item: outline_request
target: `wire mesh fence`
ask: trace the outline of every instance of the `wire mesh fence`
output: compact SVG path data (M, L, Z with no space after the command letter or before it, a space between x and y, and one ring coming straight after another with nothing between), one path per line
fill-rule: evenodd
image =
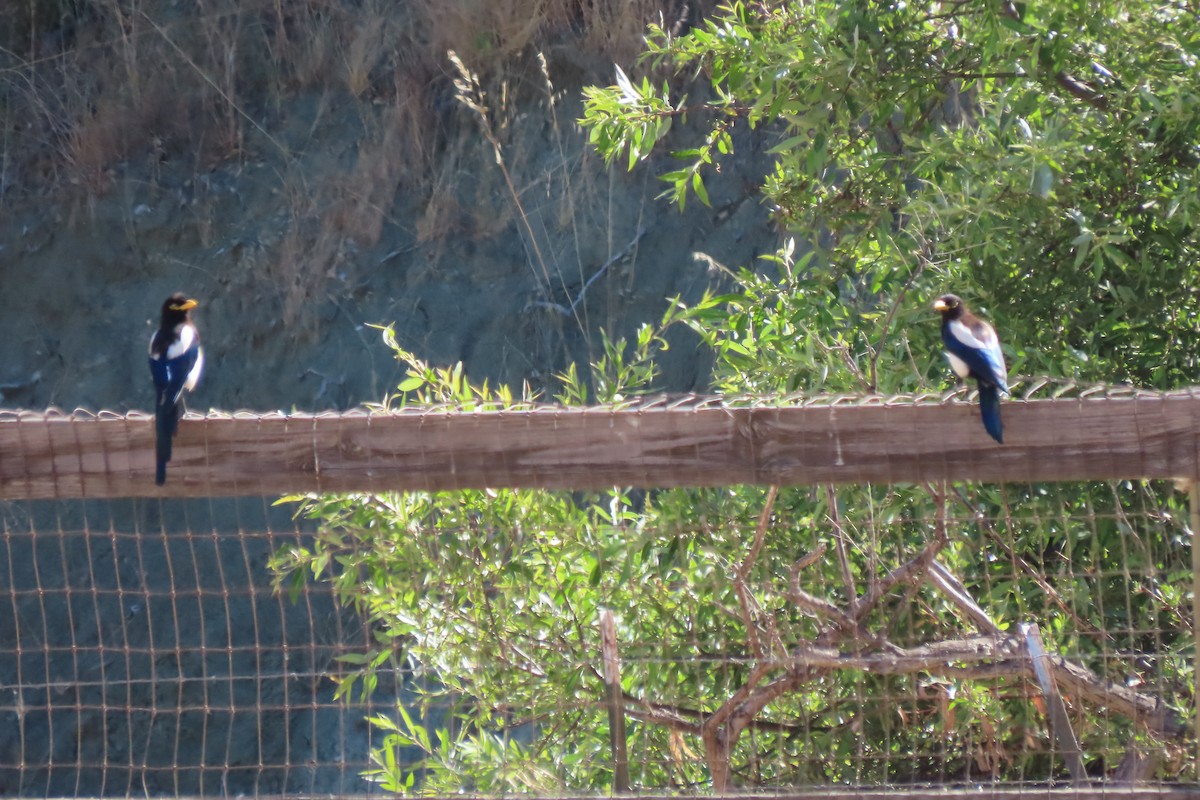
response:
M926 481L593 492L502 490L314 495L278 505L273 497L0 502L0 715L0 792L25 796L362 794L375 792L576 795L823 791L837 786L894 791L916 787L1027 788L1082 786L1194 787L1197 779L1193 532L1187 483L1135 479L1060 483Z
M276 551L312 547L312 530L260 502L9 504L4 511L2 565L9 598L0 614L0 680L9 719L0 748L5 793L43 795L358 793L374 788L361 774L380 767L390 731L367 718L398 720L397 699L432 736L454 738L454 709L483 701L497 767L547 770L528 786L585 793L612 779L598 609L614 610L632 783L643 790L695 791L723 767L739 787L1061 781L1071 778L1070 755L1048 707L1061 696L1089 778L1191 782L1194 772L1190 535L1175 489L1160 483L952 488L923 510L908 488L837 489L838 515L794 517L827 490L783 489L758 542L756 523L726 519L650 531L592 522L504 531L417 519L392 529L411 568L387 578L412 627L376 671L375 693L335 698L335 690L357 664L337 660L378 649L363 608L340 606L330 584L308 581L293 595L273 591L268 563ZM1037 624L1057 677L1057 690L1039 684L1021 623ZM419 746L395 746L395 774L422 777L439 768ZM495 684L489 694L451 674L456 667ZM481 780L462 765L437 780ZM511 567L524 558L542 582ZM477 600L490 591L494 606L483 616ZM235 510L231 525L217 518L221 505ZM430 569L457 584L440 588ZM341 535L375 536L343 525Z
M361 709L334 700L330 676L337 673L336 655L365 641L361 621L336 606L329 592L315 587L294 604L272 592L266 566L273 550L301 535L289 516L261 501L127 501L0 504L0 577L6 588L0 610L0 740L0 792L28 796L164 796L350 792L359 790L370 737Z

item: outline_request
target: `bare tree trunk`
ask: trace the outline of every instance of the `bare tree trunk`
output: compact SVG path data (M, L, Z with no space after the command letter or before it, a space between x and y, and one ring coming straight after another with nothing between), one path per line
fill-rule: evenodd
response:
M727 731L722 727L709 728L706 724L703 733L703 739L706 757L713 783L713 794L725 794L732 790L730 755L731 749L727 741Z

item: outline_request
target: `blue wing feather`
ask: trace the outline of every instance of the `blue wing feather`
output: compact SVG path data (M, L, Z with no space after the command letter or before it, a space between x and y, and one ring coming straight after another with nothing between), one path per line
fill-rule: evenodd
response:
M964 322L956 322L943 325L942 330L943 342L947 350L967 365L970 371L969 375L981 383L996 386L1003 394L1008 394L1006 369L998 338L991 327L977 320L973 320L974 326Z

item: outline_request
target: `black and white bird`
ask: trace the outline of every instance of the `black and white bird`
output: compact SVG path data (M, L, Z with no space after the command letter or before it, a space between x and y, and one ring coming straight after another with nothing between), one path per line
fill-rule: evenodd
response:
M936 300L932 308L942 314L941 333L947 356L954 372L962 379L972 378L977 381L982 421L987 432L998 442L1003 443L1003 428L1000 412L999 394L1009 395L1006 367L998 336L991 325L972 314L957 295L946 294Z
M173 438L176 432L178 422L184 411L183 392L193 390L200 376L203 365L203 352L198 331L189 313L199 302L176 292L165 300L162 307L161 324L151 339L149 350L149 364L156 391L155 419L156 423L156 484L163 485L166 479L166 465L171 459Z

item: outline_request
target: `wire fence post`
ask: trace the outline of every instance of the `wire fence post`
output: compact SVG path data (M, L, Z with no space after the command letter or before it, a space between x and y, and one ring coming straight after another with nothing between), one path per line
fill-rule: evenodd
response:
M604 682L606 686L611 748L614 768L614 793L628 793L630 789L630 782L620 669L614 617L610 609L600 609L601 640Z
M1018 628L1025 641L1025 646L1047 707L1052 733L1060 748L1061 753L1074 781L1083 781L1088 779L1079 743L1071 726L1067 709L1058 688L1049 663L1050 659L1040 634L1039 626L1035 623L1021 623Z
M1190 483L1189 501L1190 527L1192 536L1191 549L1193 582L1192 589L1192 597L1194 649L1193 693L1194 701L1196 748L1195 759L1197 779L1200 779L1200 548L1197 544L1197 538L1200 534L1200 477L1196 477Z

